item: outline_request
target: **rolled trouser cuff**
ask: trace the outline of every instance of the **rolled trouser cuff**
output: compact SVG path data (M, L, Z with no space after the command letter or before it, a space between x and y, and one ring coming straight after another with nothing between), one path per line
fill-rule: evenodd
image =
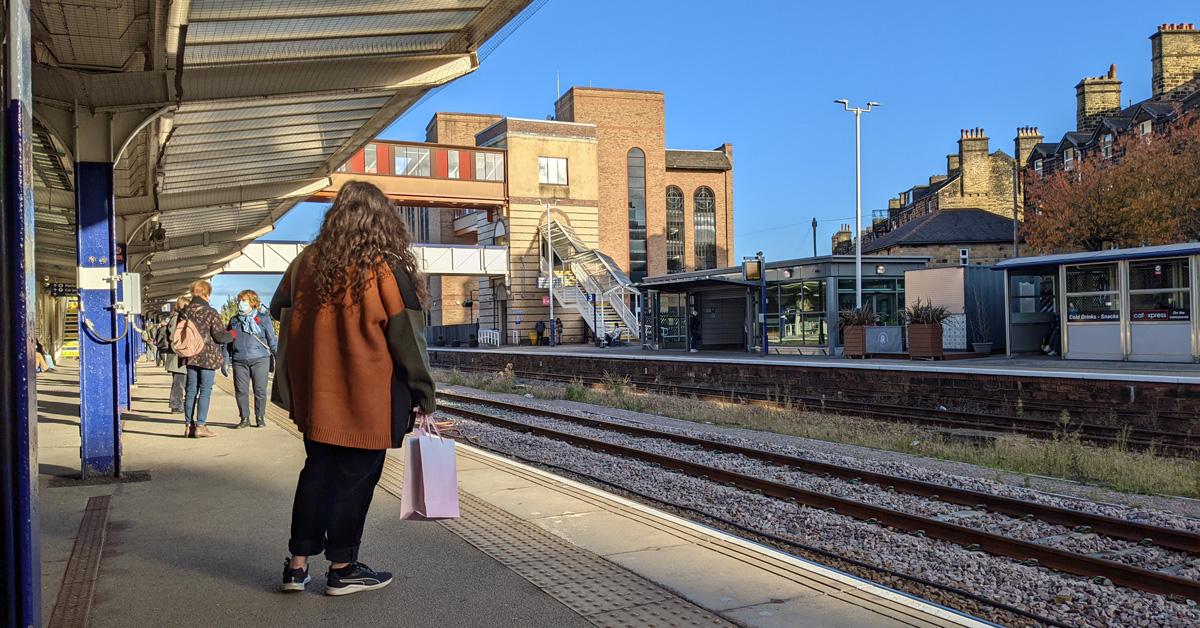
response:
M358 545L347 548L325 548L325 557L331 562L336 563L352 563L357 561L359 549Z

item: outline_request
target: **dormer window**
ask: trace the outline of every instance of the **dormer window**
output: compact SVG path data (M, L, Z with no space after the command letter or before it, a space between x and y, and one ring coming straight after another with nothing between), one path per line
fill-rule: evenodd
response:
M1062 157L1064 170L1069 171L1073 169L1073 164L1075 157L1075 149L1072 148L1065 149Z
M1040 179L1043 176L1044 170L1044 159L1036 159L1034 162L1033 167L1036 174Z
M1138 124L1138 129L1140 137L1145 137L1151 134L1153 128L1153 124L1151 120L1146 120Z
M1101 151L1105 159L1111 159L1113 152L1113 144L1114 138L1112 134L1105 134L1102 138Z

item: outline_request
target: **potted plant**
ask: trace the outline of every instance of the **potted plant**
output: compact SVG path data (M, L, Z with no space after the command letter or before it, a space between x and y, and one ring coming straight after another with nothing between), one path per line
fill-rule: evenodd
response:
M991 353L993 345L988 314L982 298L978 290L974 290L972 294L974 309L974 324L973 341L972 346L975 352L987 355Z
M860 308L848 309L839 311L838 318L839 327L842 333L843 347L843 356L848 357L867 357L865 327L876 324L877 316L868 305Z
M942 321L949 317L949 312L946 307L933 305L931 301L923 302L918 298L914 305L905 308L904 312L908 327L909 352L911 357L933 359L944 357Z

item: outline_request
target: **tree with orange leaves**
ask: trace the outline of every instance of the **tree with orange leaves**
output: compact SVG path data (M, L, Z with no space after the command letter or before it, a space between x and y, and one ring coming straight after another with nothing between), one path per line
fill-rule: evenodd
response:
M1114 159L1107 159L1095 152L1075 160L1073 170L1053 173L1041 179L1027 178L1027 201L1029 208L1022 230L1028 246L1039 253L1086 251L1172 243L1200 239L1200 115L1193 112L1178 119L1161 132L1145 137L1130 133L1120 137L1113 149Z

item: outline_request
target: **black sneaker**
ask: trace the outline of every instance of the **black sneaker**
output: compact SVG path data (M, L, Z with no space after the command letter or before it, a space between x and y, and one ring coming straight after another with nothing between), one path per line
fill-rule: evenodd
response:
M282 580L281 591L303 591L307 583L311 581L307 565L303 568L290 568L290 558L285 558Z
M392 580L392 574L388 572L378 572L359 562L354 562L340 569L330 569L327 575L326 595L338 596L379 589L388 585Z

